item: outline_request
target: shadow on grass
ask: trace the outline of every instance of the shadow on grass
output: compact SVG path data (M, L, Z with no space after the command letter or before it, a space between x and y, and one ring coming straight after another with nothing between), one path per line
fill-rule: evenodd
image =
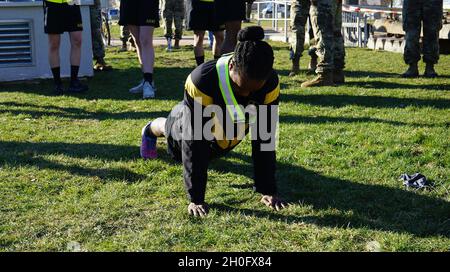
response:
M127 69L117 69L107 72L96 73L94 77L89 79L86 84L91 88L87 93L79 94L65 93L64 96L68 96L91 100L100 99L123 100L142 100L142 94L130 94L128 90L139 83L142 78L142 72L137 68L131 68ZM155 70L155 82L157 89L157 100L182 100L185 81L193 68L160 67ZM53 94L53 80L40 80L39 84L23 83L0 83L0 94L3 92L10 92L31 93L46 96L53 96L58 97ZM69 82L65 82L66 88Z
M440 109L446 109L450 108L450 100L446 99L430 99L408 98L387 97L377 96L362 96L344 95L322 94L305 95L288 93L290 94L281 94L281 101L289 101L316 106L333 107L337 108L340 107L345 107L351 105L355 106L379 108L402 108L410 106L419 107L430 107Z
M426 84L410 84L398 82L390 82L379 80L374 80L374 78L386 78L397 79L401 81L406 81L406 79L399 78L398 74L383 72L354 71L345 71L346 78L348 79L345 84L340 85L344 87L355 87L363 89L397 89L408 90L421 89L437 91L446 91L450 90L450 84L444 83L436 84L430 83L434 81L430 78ZM297 77L291 78L287 82L281 83L281 89L296 88L300 88L301 83L314 77L313 75L307 75L308 69L301 69L301 70ZM277 70L278 75L288 77L290 70ZM358 78L362 79L370 76L370 80L364 81L353 81L349 78ZM450 76L442 76L439 78L450 78ZM337 88L341 86L333 86ZM333 88L332 86L327 88Z
M0 141L0 165L6 164L14 167L31 166L37 167L40 169L49 169L59 171L65 171L74 175L96 177L103 179L110 179L125 180L129 182L133 182L141 180L145 178L145 176L133 172L125 168L89 168L73 164L65 164L49 160L41 157L45 155L62 155L74 158L85 159L92 158L109 161L114 161L129 160L138 158L139 154L139 147L129 146L123 146L107 144L95 144L91 143L81 144L54 142L56 143L40 143L5 141Z
M412 123L408 123L397 121L386 120L377 118L367 117L342 117L320 116L304 116L288 115L284 114L280 115L279 119L281 123L289 123L293 124L297 123L312 124L337 123L366 123L364 124L373 123L377 123L390 125L397 126L402 126L425 127L438 127L445 126L450 127L450 122L439 124Z
M310 205L316 210L338 209L342 215L328 215L319 217L295 215L284 215L275 211L251 210L232 207L230 203L212 203L210 207L229 212L239 212L249 216L253 216L295 223L305 222L328 227L336 227L365 228L403 233L404 232L423 237L440 235L450 238L450 203L446 201L411 191L378 185L368 185L334 177L328 177L296 165L278 162L277 167L277 177L280 194L290 202L305 205ZM237 173L252 178L252 167L243 171L242 167L225 160L218 160L212 164L212 168L220 172L228 172L232 169L239 169ZM232 152L228 155L249 164L251 163L251 158L242 154ZM237 185L229 185L235 188L251 190L254 184L239 184Z
M395 78L401 78L401 73L380 72L374 71L352 71L346 70L345 73L346 77L361 78L369 77L372 78ZM450 76L448 75L440 75L439 78L450 78ZM405 69L406 71L406 67L405 65Z
M443 83L441 84L409 84L396 82L392 82L373 80L368 81L358 81L346 82L344 86L353 87L365 88L376 89L420 89L431 90L446 91L450 90L450 84Z
M383 72L367 71L351 71L347 70L345 71L345 75L346 77L359 78L363 78L367 77L376 78L399 78L400 74L396 73Z
M103 111L88 111L80 108L66 107L61 107L48 105L44 106L27 103L9 102L0 102L0 106L8 107L8 109L0 109L0 114L5 113L16 115L21 114L29 115L33 118L38 118L51 116L60 118L75 119L111 120L140 119L153 119L159 117L164 117L168 115L169 111L144 112L140 111L130 111L114 113Z

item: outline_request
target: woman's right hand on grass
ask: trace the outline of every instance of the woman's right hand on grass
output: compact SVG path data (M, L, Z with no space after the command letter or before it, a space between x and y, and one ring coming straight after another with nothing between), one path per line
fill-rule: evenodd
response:
M189 214L194 216L195 217L203 217L207 215L209 210L207 203L197 204L191 202L188 206L188 212Z

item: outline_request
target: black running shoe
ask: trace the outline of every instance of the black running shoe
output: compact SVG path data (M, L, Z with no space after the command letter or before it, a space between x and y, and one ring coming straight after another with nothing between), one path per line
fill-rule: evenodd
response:
M73 93L79 93L86 92L88 90L88 86L83 84L78 80L71 82L69 87L67 91Z

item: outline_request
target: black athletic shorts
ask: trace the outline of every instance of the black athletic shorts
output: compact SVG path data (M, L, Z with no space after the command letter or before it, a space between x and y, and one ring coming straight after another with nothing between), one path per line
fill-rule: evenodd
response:
M119 25L126 26L126 25L147 26L159 27L159 0L120 0L120 16Z
M182 143L183 127L186 120L183 118L185 114L190 114L190 112L186 105L184 101L182 101L174 107L169 114L166 120L165 127L165 135L167 142L167 152L174 160L178 162L182 162L182 150L183 146ZM209 148L210 148L210 159L215 159L223 156L229 152L229 150L226 151L218 149L211 141Z
M69 32L82 31L83 29L82 18L80 8L80 6L76 5L69 5L66 3L62 3L62 4L45 1L43 2L44 10L44 32L47 34L61 34L65 32Z
M188 30L197 30L220 31L225 29L224 24L219 24L218 17L216 14L216 10L214 1L209 0L185 0L186 8L186 26Z
M167 142L167 151L170 156L176 161L181 162L182 158L181 152L182 154L182 143L181 139L177 139L174 135L175 133L179 134L182 133L182 127L183 119L182 121L184 106L184 102L181 102L175 106L169 114L166 120L165 127L165 135Z
M246 19L246 0L215 0L216 11L217 17L219 24L224 24L231 21L241 21Z

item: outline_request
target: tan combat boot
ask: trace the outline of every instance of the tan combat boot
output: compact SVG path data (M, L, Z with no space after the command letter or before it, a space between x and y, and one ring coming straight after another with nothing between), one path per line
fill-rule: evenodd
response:
M334 86L333 79L333 75L332 71L325 71L321 73L320 73L314 78L308 81L302 83L301 86L303 88L313 87L324 86Z
M345 78L344 71L341 69L336 69L338 70L334 70L333 75L333 82L336 84L344 84L345 82Z
M412 63L414 64L410 64L408 70L404 73L402 75L403 78L415 78L419 76L418 66L417 63Z
M434 64L428 63L427 62L424 74L424 77L429 78L434 78L438 77L438 75L435 70L434 68Z

